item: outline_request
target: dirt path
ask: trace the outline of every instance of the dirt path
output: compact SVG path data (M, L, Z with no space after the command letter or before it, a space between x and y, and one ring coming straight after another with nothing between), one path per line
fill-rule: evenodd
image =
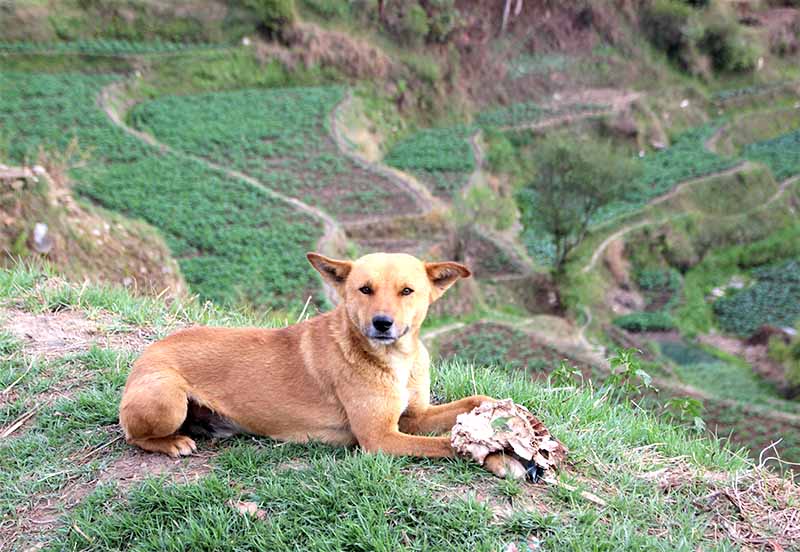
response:
M371 172L389 181L399 189L413 197L423 216L434 209L443 207L442 202L432 194L428 188L406 173L389 167L384 164L371 161L362 154L352 147L341 127L343 119L342 112L350 108L352 103L352 91L348 90L345 96L330 113L330 129L331 135L341 154L348 158L366 171ZM396 218L392 216L383 216L381 217L364 217L356 222L352 222L347 225L359 225L381 220Z

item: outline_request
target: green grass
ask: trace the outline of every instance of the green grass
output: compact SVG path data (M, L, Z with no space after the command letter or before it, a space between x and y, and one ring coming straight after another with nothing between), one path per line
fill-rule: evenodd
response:
M6 136L15 137L9 143L9 156L14 163L34 158L39 148L64 152L75 142L82 158L73 160L77 167L70 172L79 193L127 216L144 219L162 232L191 289L203 298L226 304L246 304L259 308L291 308L302 304L310 291L316 288L317 280L304 258L305 252L313 247L320 233L315 221L243 181L229 177L183 156L160 151L143 143L113 126L95 103L100 88L114 81L113 77L72 74L52 75L3 72L0 76L0 123Z
M341 218L415 211L412 199L386 179L355 163L340 152L330 136L329 113L343 97L342 88L316 87L263 90L246 90L187 96L164 97L138 106L132 113L132 122L175 148L239 170L257 179L269 187L322 208Z
M476 392L511 398L531 408L571 450L569 467L558 476L561 480L604 497L609 506L600 507L563 488L500 482L466 459L432 460L387 457L319 445L290 445L244 436L215 443L200 441L200 449L217 451L208 461L211 471L191 481L152 477L130 487L113 484L116 461L130 457L132 451L117 438L116 406L132 356L123 352L96 348L42 365L48 388L20 386L18 400L40 408L31 422L0 443L2 510L6 517L20 511L24 522L33 506L44 499L65 510L55 528L40 528L16 536L18 546L42 543L50 550L107 550L135 546L137 550L365 549L376 550L501 550L508 542L539 538L544 549L575 550L639 549L658 550L735 549L730 541L711 542L704 537L712 515L692 504L710 490L700 479L669 495L640 474L671 465L680 457L698 471L709 469L723 472L732 478L750 463L713 440L697 438L642 411L608 401L594 389L555 389L517 373L451 360L434 366L433 392L449 401ZM33 310L70 309L117 318L119 325L130 324L131 313L138 312L137 322L159 334L175 323L246 324L248 319L192 304L166 306L155 300L135 298L116 288L80 287L54 281L48 276L22 266L0 273L0 303L22 305ZM24 346L7 336L0 338L1 365L12 375L28 362ZM263 519L239 514L228 501L253 501L264 513ZM61 399L45 400L60 390L66 375L80 376L78 385ZM74 508L67 508L64 497L82 487L90 491ZM510 516L494 516L490 505L509 504ZM105 473L112 481L97 485L98 478ZM545 507L527 508L530 500Z

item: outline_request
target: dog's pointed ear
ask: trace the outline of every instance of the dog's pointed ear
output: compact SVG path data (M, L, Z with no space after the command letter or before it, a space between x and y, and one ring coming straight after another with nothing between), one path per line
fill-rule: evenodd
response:
M460 278L466 278L471 276L471 271L464 265L454 262L438 262L436 263L425 263L425 268L432 285L431 302L436 300L451 286Z
M352 267L352 262L350 261L332 259L316 253L311 252L307 254L307 258L313 267L321 274L325 281L332 285L335 289L340 290L348 275Z

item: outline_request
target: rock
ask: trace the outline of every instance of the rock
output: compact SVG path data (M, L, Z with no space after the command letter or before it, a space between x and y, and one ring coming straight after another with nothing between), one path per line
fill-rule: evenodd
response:
M681 101L680 106L682 109L686 109L690 104L689 100L687 99L685 99Z
M42 254L46 254L50 252L54 244L52 237L48 234L48 226L44 223L36 223L34 228L33 237L33 242L34 250Z

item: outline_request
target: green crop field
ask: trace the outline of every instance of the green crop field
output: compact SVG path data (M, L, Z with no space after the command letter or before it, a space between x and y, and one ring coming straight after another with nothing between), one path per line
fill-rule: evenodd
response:
M127 55L160 54L180 53L189 51L217 49L226 46L221 44L164 42L156 40L149 42L137 42L125 40L101 39L88 39L65 42L32 42L28 41L14 42L0 42L0 52L26 54L39 54L43 53L62 54L103 55L112 56Z
M458 125L451 127L423 129L398 142L387 155L384 160L388 165L411 173L429 186L436 195L449 199L465 185L470 173L475 169L475 160L468 138L478 130L474 126Z
M561 117L574 114L598 112L606 108L606 106L593 104L571 104L556 108L546 108L530 102L521 102L502 107L490 109L480 113L476 117L477 124L484 128L513 127L534 124L548 118Z
M107 207L133 217L144 219L162 231L192 290L203 298L226 304L243 303L259 307L288 307L301 305L305 294L317 285L303 254L314 245L319 233L316 222L241 180L230 178L197 162L153 148L113 126L96 104L96 98L101 88L114 80L105 76L4 73L0 75L0 126L8 141L8 156L15 162L34 159L39 148L64 152L71 143L76 143L81 154L88 156L71 173L80 193Z
M755 269L752 274L755 280L753 284L729 297L720 298L714 305L714 311L722 328L731 333L747 336L753 334L761 325L792 326L800 319L800 260L794 259L785 262Z
M135 125L146 130L173 147L227 167L232 167L257 179L266 186L328 211L342 219L355 218L360 215L397 214L414 212L416 208L412 198L383 177L368 170L341 154L329 133L329 113L344 96L341 88L318 87L260 90L248 90L198 95L165 97L136 107L131 115Z
M772 139L754 143L747 146L744 151L744 156L751 160L764 163L771 169L776 179L781 180L800 174L800 129Z

